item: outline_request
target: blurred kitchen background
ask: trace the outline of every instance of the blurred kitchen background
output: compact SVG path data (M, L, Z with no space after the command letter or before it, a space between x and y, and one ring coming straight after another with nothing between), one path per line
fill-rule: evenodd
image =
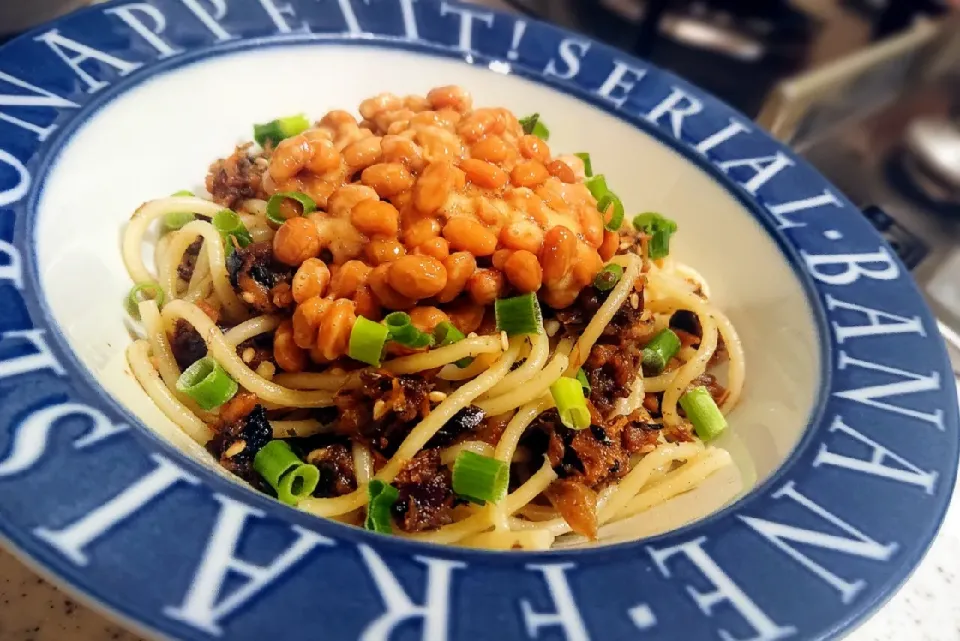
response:
M940 320L941 330L950 345L956 373L960 373L960 0L473 0L479 4L518 11L597 38L679 74L732 104L807 158L856 204L893 246L914 275ZM87 4L90 0L0 0L0 38L9 37L30 25Z

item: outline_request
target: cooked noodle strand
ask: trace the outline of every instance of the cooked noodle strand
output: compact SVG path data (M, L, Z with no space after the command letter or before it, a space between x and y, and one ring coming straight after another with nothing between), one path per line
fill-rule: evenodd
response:
M595 183L587 183L582 159L541 153L508 110L497 110L497 139L483 139L510 152L488 163L507 176L510 186L484 187L473 123L489 120L459 87L441 87L424 97L377 96L361 105L362 119L333 111L302 132L268 145L243 144L211 166L205 183L211 197L168 197L145 203L133 214L122 235L122 258L135 285L158 285L165 296L139 303L140 330L126 353L129 370L159 411L158 433L225 474L277 490L285 478L252 478L251 462L268 443L304 462L303 475L319 473L320 483L297 509L352 525L398 528L410 539L498 550L545 550L633 526L622 521L697 487L732 462L729 454L698 439L699 419L679 409L684 394L703 386L726 414L742 399L745 380L744 348L731 320L712 303L707 279L673 255L650 256L677 226L655 213L618 231L604 231ZM534 156L551 169L536 188L519 187L515 159ZM385 523L367 509L370 491L381 486L396 500ZM435 152L439 144L471 150L474 165ZM200 380L183 386L181 366L199 362ZM165 216L192 213L178 230ZM353 160L370 153L377 159L358 167ZM277 213L267 205L282 192ZM726 356L725 378L715 378ZM471 491L470 471L480 479Z

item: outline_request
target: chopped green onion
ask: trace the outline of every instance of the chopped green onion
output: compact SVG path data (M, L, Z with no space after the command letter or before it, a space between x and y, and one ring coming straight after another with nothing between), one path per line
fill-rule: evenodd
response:
M209 357L204 357L194 363L182 373L176 384L177 390L189 396L204 410L211 410L229 401L238 392L238 385L215 360Z
M457 495L482 504L486 502L497 503L501 501L507 493L509 478L509 468L507 464L494 458L481 455L468 450L461 450L454 463L452 477L453 490Z
M599 272L595 278L593 285L597 289L604 292L612 290L617 284L623 276L623 266L614 263L606 266Z
M173 231L178 230L196 219L195 214L188 212L173 212L164 216L164 228L168 231Z
M223 209L216 213L211 220L211 224L220 234L225 246L225 252L228 256L233 250L234 246L230 239L235 238L239 247L245 247L252 242L252 237L244 225L238 214L228 209Z
M348 353L350 358L366 363L372 366L379 367L381 360L383 348L389 334L389 329L382 324L369 320L362 316L358 316L350 335Z
M270 441L259 450L254 458L253 464L254 470L264 478L270 486L275 489L279 486L281 478L288 472L302 463L286 441L277 439Z
M454 344L464 339L465 335L449 321L443 321L436 326L434 330L434 338L437 346L441 347Z
M211 222L215 229L223 235L240 234L249 234L244 225L239 215L231 210L227 209L223 209L216 213L213 217Z
M679 398L679 403L696 430L698 436L704 441L709 441L720 435L727 428L727 422L708 390L704 387L700 386L689 391Z
M654 212L647 212L634 217L632 223L637 231L647 231L658 227L669 228L676 232L676 223Z
M625 214L624 206L618 196L609 190L608 192L599 199L597 207L601 214L604 220L604 228L609 231L618 232L622 225ZM607 220L607 213L612 204L612 212Z
M404 312L394 312L386 316L384 321L389 332L390 340L409 348L415 349L419 349L432 346L434 342L433 336L420 330L413 325L410 316Z
M457 343L465 338L464 334L449 321L443 321L436 326L434 330L433 336L436 346L441 347L451 345ZM473 357L466 357L454 362L460 368L465 368L473 361Z
M591 394L592 388L584 370L583 371L582 367L578 369L575 379L580 383L583 390L585 396Z
M575 153L574 155L582 160L584 164L584 171L586 177L593 177L593 172L592 163L590 154L586 152Z
M679 337L669 328L665 328L655 335L643 350L643 359L642 363L645 369L657 374L663 371L667 364L679 351L681 344Z
M584 183L590 193L598 202L610 191L607 185L605 177L603 174L598 174L587 180Z
M669 244L671 232L657 230L652 237L648 247L648 255L650 259L654 260L666 257L669 253Z
M140 320L139 303L145 300L150 299L155 300L158 307L162 307L165 300L165 296L163 291L159 284L154 282L146 282L135 285L129 292L125 300L125 307L128 314L136 320Z
M531 115L518 120L524 133L528 135L532 134L533 128L536 123L539 119L539 113L535 113Z
M254 125L254 138L261 147L266 147L268 141L274 145L285 138L279 129L277 121L272 121L268 123Z
M399 497L399 491L393 486L375 479L370 481L367 487L368 497L367 515L364 525L366 529L381 533L388 534L392 532L391 508Z
M616 194L609 189L604 175L599 174L585 181L585 185L591 194L597 201L597 208L601 213L604 219L604 228L610 231L619 231L624 219L625 211L622 202ZM605 213L613 205L613 210L608 221Z
M538 119L533 128L532 134L540 138L545 141L548 141L550 136L550 132L546 125Z
M315 465L300 463L282 477L276 489L279 500L288 505L295 506L302 500L310 497L316 489L320 479L319 469Z
M653 212L648 212L635 217L632 222L635 229L651 236L648 246L648 257L654 260L666 257L669 253L670 236L677 231L677 224L673 221Z
M524 133L528 135L532 134L545 141L549 140L550 133L548 128L541 122L539 112L518 120Z
M168 231L175 231L182 228L198 218L191 212L187 211L174 211L163 217L163 226Z
M286 220L281 214L280 209L282 202L288 199L293 200L300 204L302 208L302 215L306 215L315 211L317 207L315 201L306 194L299 192L284 192L273 195L268 201L266 211L266 217L268 221L278 226L283 224Z
M302 114L277 119L267 123L254 125L254 137L257 143L264 147L268 141L274 146L281 141L285 139L299 134L309 128L310 124L306 117Z
M193 221L196 217L194 213L190 212L172 212L164 216L164 228L168 231L172 231L180 229L187 224ZM171 195L174 197L191 197L195 195L187 190L181 190Z
M576 378L562 377L556 381L549 387L559 413L561 421L567 428L579 430L591 426L591 416L587 406L583 388L580 382Z
M528 334L539 334L542 328L542 316L538 301L534 293L530 292L516 297L495 300L495 316L497 330L506 332L509 337Z
M286 504L295 506L299 501L312 495L319 481L320 473L316 466L303 463L292 450L289 444L282 440L271 440L255 454L253 464L254 470L263 477L275 491L279 500Z

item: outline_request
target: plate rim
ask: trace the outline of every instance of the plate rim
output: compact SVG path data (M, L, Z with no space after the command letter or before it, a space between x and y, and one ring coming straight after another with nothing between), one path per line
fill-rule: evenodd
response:
M32 232L36 221L35 206L43 191L43 178L56 159L57 154L89 117L116 96L163 73L171 72L181 66L232 53L239 49L254 50L267 46L304 45L289 36L280 36L272 43L269 38L248 39L240 35L237 49L221 49L221 45L185 45L183 53L159 64L155 60L144 64L142 68L128 77L118 80L71 115L60 131L35 153L42 155L42 163L36 166L34 184L25 200L28 216L16 216L16 224L24 235L23 225L28 226L28 252L31 260L26 261L30 283L39 283ZM582 95L558 79L548 82L531 71L530 75L519 73L525 78L557 89L558 84L568 93L643 131L698 166L746 207L777 245L803 285L804 293L814 314L821 354L821 392L828 390L833 369L832 357L836 352L825 311L811 276L802 270L790 240L781 230L774 229L771 221L762 214L760 202L744 193L732 178L727 177L706 159L695 156L682 142L667 135L654 125L644 126L638 119L613 109L602 107L599 98L591 100L585 90ZM635 541L573 552L578 559L601 558L614 555L627 549L646 547L668 538L678 537L695 530L705 528L735 508L742 509L752 497L759 497L767 490L782 481L800 456L826 427L827 401L821 400L815 404L802 435L787 458L773 474L741 499L704 519L664 534ZM892 574L896 578L886 580L882 588L871 590L873 597L844 616L830 628L823 630L821 638L828 638L852 627L893 594L911 574L927 550L942 522L949 501L950 489L956 481L956 468L946 473L938 482L944 487L947 498L936 512L932 530L919 547L914 547L907 561L901 558ZM68 357L64 360L86 377L99 396L99 405L110 404L115 414L140 427L133 430L138 438L146 437L164 452L170 454L184 467L202 477L213 474L183 455L140 423L133 414L124 409L92 376L69 348L58 323L51 315L40 289L32 295L43 310L44 326L52 334L57 334L57 348ZM497 557L512 556L496 553L455 550L445 546L404 542L367 533L337 525L339 539L375 544L385 549L401 548L404 554L420 551L447 557L468 558L474 563L481 559L487 563ZM657 66L616 51L587 37L575 36L580 39L589 41L606 55L628 61L648 70L649 74L668 79L670 83L680 85L698 98L728 112L737 113L720 100ZM81 16L102 12L106 9L127 4L122 0L112 0L106 3L92 6L36 28L0 47L0 64L11 46L24 41L52 27L64 24ZM92 591L72 582L49 561L40 561L38 556L9 536L6 523L0 522L1 535L18 550L19 556L30 558L32 566L41 566L46 574L56 575L59 582L66 582L78 593L88 595ZM495 14L499 20L513 22L521 20L564 36L575 35L563 29L500 11L472 6L472 8ZM761 137L778 150L785 153L801 167L813 173L825 185L833 187L805 162L787 148L760 131ZM271 513L280 506L282 515L291 516L282 511L286 509L265 497L250 497L244 492L244 502ZM98 602L98 606L129 622L133 620L137 627L149 626L128 615L119 607L110 606L109 600L90 597ZM945 424L956 427L957 422L956 387L947 385L952 402L946 405ZM555 560L572 553L550 551L546 553L526 553L523 558L531 562ZM917 310L925 323L935 328L935 317L924 302ZM944 345L938 341L941 362L937 363L939 372L951 372ZM410 50L420 53L436 54L424 51L423 42L408 43ZM462 58L462 52L447 46L444 56ZM348 36L347 43L381 46L375 39L360 44ZM335 43L342 33L334 37L307 39ZM909 273L893 252L897 265L905 274ZM837 193L846 206L856 209L843 195ZM878 233L871 232L882 245L887 246ZM915 284L911 283L916 297L920 296ZM287 522L298 523L300 519L285 518ZM420 4L437 4L429 0L421 0ZM312 522L315 517L299 514ZM957 449L958 441L955 437L953 450ZM175 30L176 22L167 26ZM165 67L166 62L172 62L169 68ZM450 1L450 5L463 6ZM36 154L30 162L37 160Z

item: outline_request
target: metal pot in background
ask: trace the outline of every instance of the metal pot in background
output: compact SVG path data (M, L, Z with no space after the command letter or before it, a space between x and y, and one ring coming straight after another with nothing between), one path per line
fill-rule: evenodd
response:
M902 167L913 187L921 193L923 197L932 203L955 211L960 210L960 126L957 119L942 117L922 117L911 122L906 131L903 140L901 158Z

